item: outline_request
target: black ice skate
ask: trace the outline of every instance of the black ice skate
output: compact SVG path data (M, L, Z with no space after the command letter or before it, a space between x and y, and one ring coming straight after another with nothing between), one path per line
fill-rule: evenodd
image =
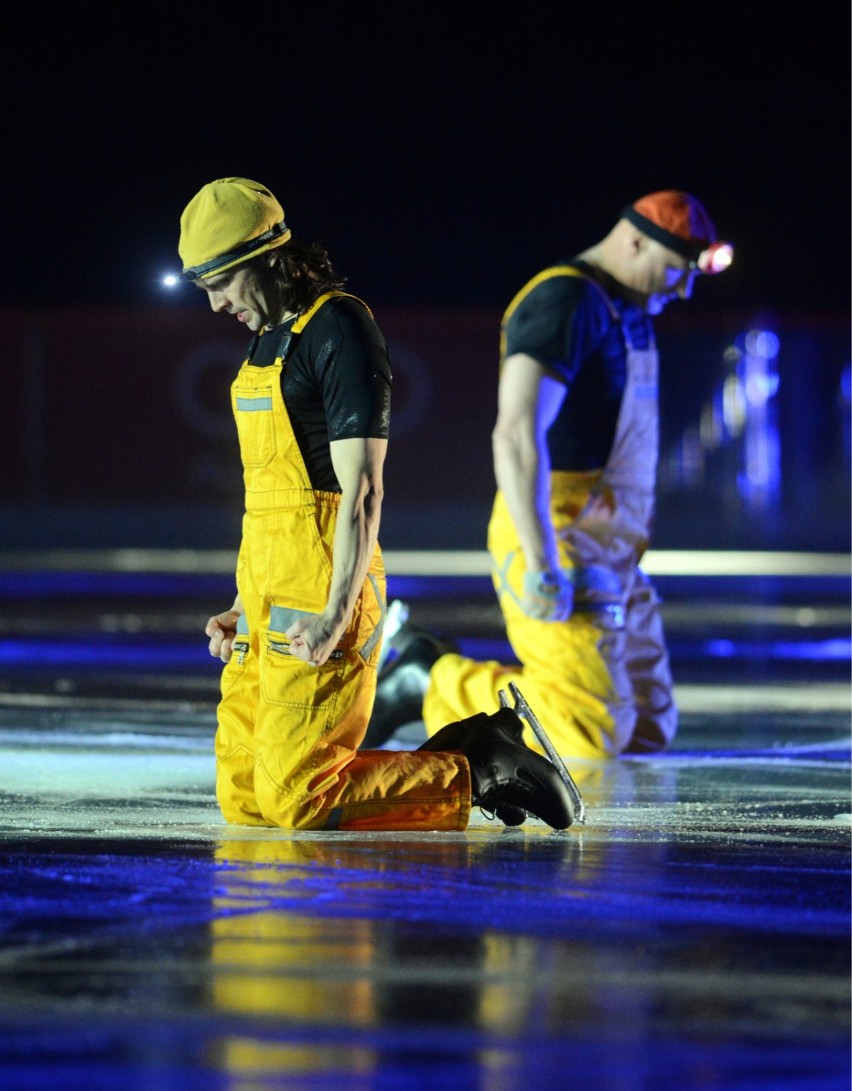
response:
M361 749L381 748L403 725L422 719L422 705L429 683L429 674L432 666L442 655L460 650L455 643L413 625L408 619L408 607L396 600L389 609L391 623L384 642L379 666L377 688L372 713Z
M555 829L566 829L578 819L576 803L582 808L582 801L566 770L567 781L555 763L530 749L523 741L523 724L518 713L504 704L496 713L489 715L483 713L446 725L418 749L425 750L457 750L464 754L470 764L473 804L487 813L492 813L507 825L520 825L529 812ZM523 702L524 712L529 707Z

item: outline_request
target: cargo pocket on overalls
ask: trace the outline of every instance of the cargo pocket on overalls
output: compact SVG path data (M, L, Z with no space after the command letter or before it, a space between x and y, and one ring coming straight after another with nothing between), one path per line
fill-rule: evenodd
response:
M270 609L270 624L261 653L264 657L264 669L261 673L261 684L264 698L269 704L304 709L317 709L330 704L338 694L345 653L341 647L335 648L327 662L318 668L310 665L290 653L290 638L285 635L286 630L298 616L304 616L306 612L273 605Z

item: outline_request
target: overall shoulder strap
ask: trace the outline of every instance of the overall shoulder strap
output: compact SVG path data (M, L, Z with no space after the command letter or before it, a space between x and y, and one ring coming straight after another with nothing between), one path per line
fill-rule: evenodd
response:
M620 321L620 317L610 298L604 289L595 278L578 267L567 264L561 264L544 269L524 285L511 301L504 314L502 322L504 326L513 313L525 297L537 286L544 281L559 276L569 276L583 279L594 286L598 291L615 321Z
M352 298L364 306L372 318L372 313L366 303L353 294L337 290L334 290L321 294L306 311L298 316L291 329L291 334L297 334L301 332L310 320L325 303L330 299L336 297L347 297Z
M361 300L350 293L337 290L333 290L320 295L307 310L298 316L290 329L282 334L278 349L277 355L280 360L286 361L292 352L298 340L299 336L308 323L325 303L330 299L337 297L347 296L354 299L366 308L369 314L373 317L369 307Z
M501 368L506 356L507 339L506 328L508 322L514 312L526 296L537 286L544 281L560 276L567 276L583 279L597 288L613 319L619 323L620 318L611 300L599 283L591 276L578 267L567 264L563 264L545 268L524 285L511 301L505 311L501 322L500 343L500 363Z
M557 265L542 270L524 285L515 295L504 312L503 323L505 324L525 297L542 282L557 276L565 276L584 277L585 275L579 268L569 265Z

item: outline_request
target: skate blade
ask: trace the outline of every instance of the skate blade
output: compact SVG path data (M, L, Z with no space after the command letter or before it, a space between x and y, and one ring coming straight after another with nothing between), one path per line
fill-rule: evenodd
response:
M574 822L583 825L586 820L586 811L583 799L571 775L538 719L514 682L509 682L509 689L515 702L514 711L528 723L551 761L556 768L571 797L574 810ZM504 690L500 690L498 694L501 707L510 707L508 699Z

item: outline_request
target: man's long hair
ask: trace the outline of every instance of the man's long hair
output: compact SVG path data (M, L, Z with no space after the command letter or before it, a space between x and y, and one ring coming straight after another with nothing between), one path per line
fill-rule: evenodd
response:
M308 309L319 296L326 292L342 289L347 279L337 275L327 251L321 244L315 243L309 245L303 244L291 237L287 242L270 252L269 270L281 288L283 300L286 310L300 314Z

